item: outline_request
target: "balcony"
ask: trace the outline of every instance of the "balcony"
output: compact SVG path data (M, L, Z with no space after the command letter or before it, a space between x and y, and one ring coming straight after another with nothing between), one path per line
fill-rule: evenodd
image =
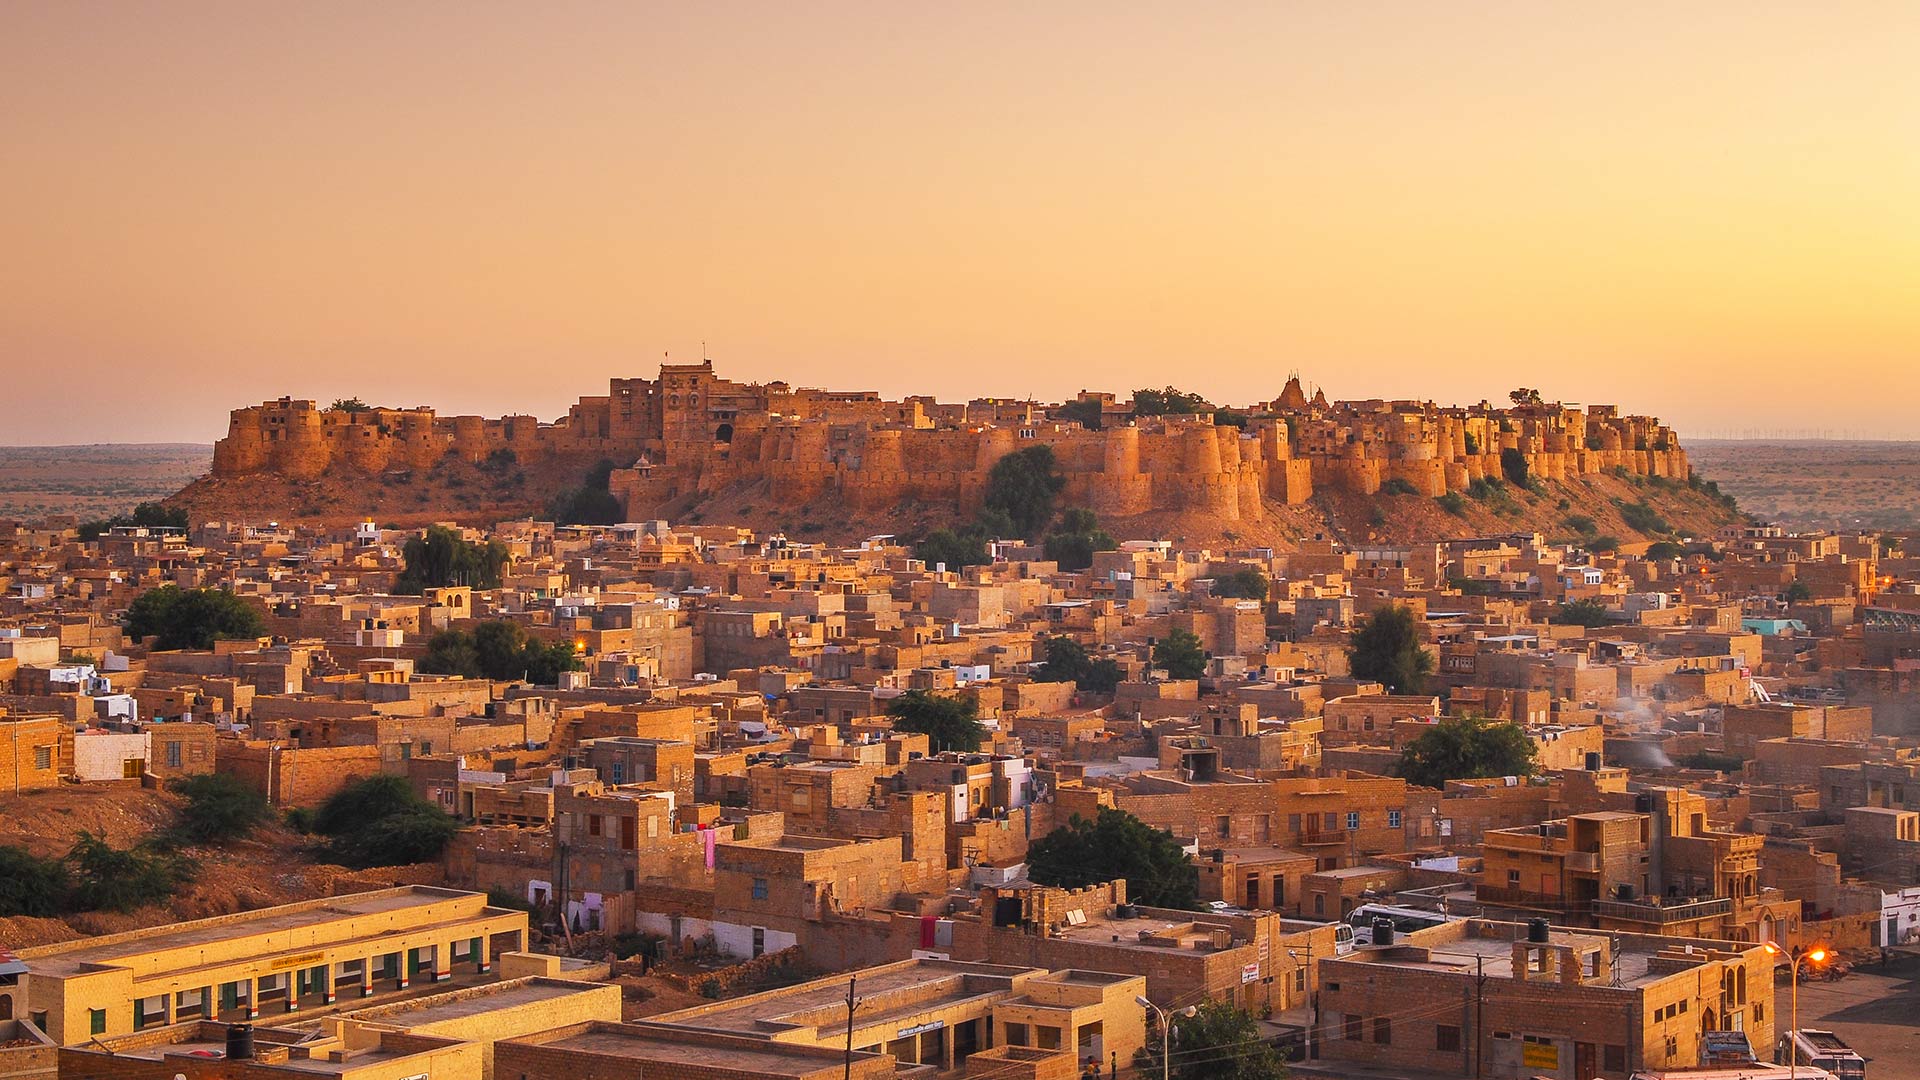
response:
M1568 872L1581 873L1597 873L1600 869L1600 853L1587 851L1574 851L1566 853L1565 860L1565 865Z
M1555 894L1545 894L1511 886L1492 886L1483 884L1475 886L1475 900L1482 904L1550 911L1566 911L1572 906L1568 898Z
M1720 917L1731 913L1733 903L1730 897L1666 903L1651 901L1595 901L1594 914L1598 917L1658 925Z

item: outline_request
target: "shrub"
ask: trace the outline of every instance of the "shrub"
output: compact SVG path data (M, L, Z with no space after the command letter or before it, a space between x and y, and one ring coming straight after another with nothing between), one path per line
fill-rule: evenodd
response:
M338 863L355 868L416 863L436 860L459 828L458 823L438 807L417 797L404 777L380 775L353 783L328 799L314 818L314 831L329 838L326 853Z
M71 904L82 910L106 910L124 913L170 898L178 887L192 878L191 866L179 857L141 848L115 849L102 837L83 831L65 859L72 872Z
M147 590L134 600L126 615L125 628L128 635L136 639L153 636L157 650L211 649L216 640L260 637L266 630L258 609L233 593L211 588L183 590L173 584Z
M219 843L244 836L271 814L268 801L262 794L229 773L212 773L173 780L169 786L188 801L173 829L178 838L189 843Z
M1585 541L1585 546L1589 551L1597 553L1604 553L1616 551L1620 545L1618 539L1609 535L1603 535L1594 537Z
M1635 530L1648 535L1664 534L1670 531L1670 524L1653 508L1643 500L1630 504L1619 506L1619 512L1623 521Z
M1380 491L1387 495L1417 495L1419 491L1409 482L1398 477L1389 479L1382 484Z
M1597 533L1597 525L1594 519L1590 516L1575 514L1563 518L1563 524L1577 532L1583 535L1592 535Z
M18 846L0 846L0 917L24 916L42 918L57 917L66 909L72 879L67 864L58 859L41 858Z
M1466 504L1464 499L1458 492L1448 492L1436 498L1437 503L1447 512L1455 516L1465 516Z
M1528 486L1530 479L1530 468L1525 453L1515 447L1503 448L1500 455L1503 476L1512 484L1523 487Z

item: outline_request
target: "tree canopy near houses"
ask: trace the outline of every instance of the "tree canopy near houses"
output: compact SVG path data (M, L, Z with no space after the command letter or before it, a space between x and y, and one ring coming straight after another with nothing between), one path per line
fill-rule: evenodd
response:
M422 673L502 680L521 680L542 685L555 684L562 672L579 670L584 666L575 649L565 642L546 642L530 635L520 624L502 620L491 620L478 623L471 631L452 629L439 632L429 640L427 654L416 665Z
M1193 1008L1191 1016L1181 1010L1170 1017L1171 1039L1151 1039L1136 1055L1136 1071L1143 1077L1169 1075L1177 1080L1283 1080L1289 1075L1285 1061L1252 1014L1225 1001L1206 1001ZM1170 1044L1171 1060L1162 1059Z
M352 869L436 861L459 829L458 822L438 807L417 796L404 776L378 775L352 783L328 799L313 817L313 832L327 838L326 856Z
M1212 592L1215 597L1266 600L1269 594L1270 582L1266 575L1254 566L1241 566L1229 572L1216 576L1213 580Z
M1072 508L1063 512L1057 525L1045 538L1044 551L1046 558L1057 563L1062 571L1077 571L1091 567L1095 552L1112 550L1117 546L1113 537L1099 527L1094 512L1084 508Z
M1448 780L1531 775L1535 769L1536 749L1532 741L1516 723L1490 721L1483 717L1443 717L1404 748L1398 770L1409 784L1442 789Z
M1002 456L989 470L983 504L983 514L1000 513L1018 536L1029 538L1038 537L1054 517L1056 498L1065 484L1065 478L1058 473L1052 448L1042 443Z
M403 595L421 595L426 589L454 586L470 586L476 589L498 588L510 557L506 546L498 540L476 543L465 540L457 531L444 526L432 525L422 535L409 539L403 549L405 568L396 581L393 591Z
M1391 604L1379 608L1355 631L1348 654L1351 673L1355 678L1378 681L1395 694L1419 694L1424 690L1426 678L1433 672L1433 653L1420 645L1417 622L1411 609L1403 605Z
M1028 877L1036 883L1066 888L1079 888L1116 879L1126 879L1128 899L1149 906L1183 909L1197 909L1197 871L1172 833L1152 827L1128 812L1103 807L1093 822L1076 815L1067 823L1034 842L1028 850Z
M1080 643L1064 636L1046 638L1044 649L1044 664L1035 676L1036 682L1074 682L1080 690L1092 693L1111 694L1122 679L1123 672L1115 660L1104 658L1094 659Z
M1153 660L1155 665L1166 670L1170 679L1179 680L1197 679L1206 672L1207 655L1198 636L1187 630L1176 628L1154 645Z
M1611 621L1608 606L1596 599L1581 599L1561 603L1550 617L1550 622L1560 625L1576 625L1588 628L1597 628L1607 626Z
M930 748L935 752L951 751L976 752L988 731L978 718L976 702L970 697L934 695L923 690L910 690L891 701L886 709L895 730L929 735Z
M124 624L127 634L134 639L154 637L156 650L210 650L216 640L257 638L266 632L260 611L250 602L229 592L213 588L183 589L170 584L151 589L137 597L129 607Z
M1186 392L1171 385L1158 390L1147 388L1136 389L1132 397L1133 415L1137 417L1169 415L1178 416L1211 413L1215 408L1200 395Z
M154 502L143 502L136 505L130 513L114 515L108 518L84 522L78 528L79 539L92 542L116 527L138 526L152 528L164 528L187 529L190 525L189 513L183 508L170 507Z

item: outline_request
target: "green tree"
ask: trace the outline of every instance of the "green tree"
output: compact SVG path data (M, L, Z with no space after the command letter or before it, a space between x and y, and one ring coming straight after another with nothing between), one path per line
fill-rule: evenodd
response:
M1170 679L1179 680L1197 679L1204 674L1208 657L1202 647L1200 639L1191 632L1178 628L1173 628L1166 637L1155 644L1152 656L1155 665L1166 670Z
M1419 694L1424 690L1426 678L1433 672L1434 661L1432 652L1421 646L1417 622L1410 608L1402 605L1388 605L1379 609L1355 631L1348 654L1351 673L1356 678L1378 681L1396 694Z
M459 828L459 823L438 807L419 798L403 776L380 775L353 782L328 799L314 816L312 831L327 838L326 854L340 864L355 868L410 864L437 860Z
M959 529L941 528L929 534L914 547L915 558L922 560L930 569L942 563L952 572L969 566L988 564L991 560L986 532L976 526L963 526Z
M1110 659L1093 659L1084 647L1074 640L1064 637L1047 638L1045 645L1045 663L1035 678L1038 682L1074 682L1080 690L1091 693L1112 694L1124 675L1117 663Z
M358 397L335 399L324 411L337 412L357 413L370 410L370 406Z
M619 501L610 491L610 476L616 465L609 459L601 459L587 474L582 484L559 494L549 503L548 510L555 523L561 525L609 525L621 523L626 515Z
M1804 582L1797 580L1789 584L1783 595L1783 599L1790 603L1806 602L1812 600L1814 595L1812 589Z
M1284 1080L1289 1075L1283 1055L1267 1041L1267 1037L1253 1014L1222 1001L1207 1001L1193 1008L1191 1016L1179 1011L1171 1016L1171 1040L1151 1039L1136 1055L1136 1072L1143 1077L1157 1077L1168 1071L1162 1056L1166 1042L1171 1041L1170 1076L1182 1080Z
M1600 535L1584 541L1585 548L1594 553L1608 553L1617 551L1619 544L1618 539L1610 535Z
M1562 625L1575 625L1591 628L1606 627L1611 621L1608 607L1603 603L1594 599L1583 599L1561 603L1549 618L1552 623Z
M935 753L947 751L976 752L987 735L987 729L978 718L977 704L971 697L939 696L920 690L911 690L890 701L887 708L894 730L928 735L931 748Z
M1003 513L1019 536L1030 538L1038 536L1055 514L1054 501L1066 481L1055 469L1055 457L1050 446L1037 445L1002 456L989 470L983 509Z
M1532 741L1518 725L1509 722L1493 723L1482 717L1442 717L1403 750L1399 773L1410 784L1439 789L1449 780L1533 774L1536 749Z
M1091 567L1094 552L1112 550L1117 546L1112 536L1099 528L1093 511L1082 508L1072 508L1063 513L1058 527L1047 535L1044 544L1045 558L1056 562L1062 571L1076 571Z
M72 879L67 864L59 859L41 858L18 846L0 846L0 917L26 916L40 918L56 917L66 911Z
M1197 909L1197 872L1178 841L1166 830L1155 829L1128 812L1102 807L1093 822L1074 814L1070 822L1032 843L1028 852L1028 877L1036 883L1066 888L1077 888L1117 879L1126 879L1129 899L1148 906L1183 909Z
M162 852L137 848L115 849L102 837L83 831L66 857L72 876L71 902L77 910L106 910L124 913L170 898L180 886L191 880L191 866L181 858Z
M1242 566L1215 578L1212 591L1215 596L1230 598L1253 599L1264 601L1269 597L1270 581L1257 567Z
M564 642L547 643L528 634L520 624L504 620L489 620L478 623L472 631L448 630L439 632L429 640L427 654L415 665L421 673L450 675L506 681L520 680L543 685L556 683L561 672L581 670L584 664L574 649Z
M1528 486L1530 478L1530 467L1525 453L1517 448L1508 447L1502 449L1500 457L1503 476L1511 483L1520 487Z
M1670 531L1670 524L1650 505L1643 500L1634 503L1622 505L1618 508L1622 520L1631 527L1644 534L1651 535L1663 534Z
M154 647L159 650L211 649L215 640L256 638L265 634L265 626L259 611L247 601L231 593L211 588L183 590L174 585L165 585L147 591L135 599L129 608L124 625L128 635L136 639L155 637Z
M171 508L156 502L143 502L136 505L130 514L119 514L105 519L86 522L77 527L80 540L92 541L116 527L135 526L155 528L187 529L190 524L188 512L183 508Z
M1090 430L1101 430L1103 423L1103 405L1097 398L1080 398L1064 403L1054 411L1059 419L1077 423Z
M1199 395L1185 392L1171 386L1158 390L1144 388L1135 390L1133 397L1133 415L1137 417L1168 415L1190 415L1214 412L1213 406Z
M1651 560L1668 560L1682 557L1685 553L1685 549L1679 544L1672 541L1661 540L1650 545L1645 553L1645 558Z
M508 549L499 540L490 540L481 545L467 541L457 532L442 525L428 526L423 535L409 539L403 549L405 568L395 583L394 592L405 595L421 595L426 589L462 585L480 589L498 588L503 570L509 560Z
M173 829L178 838L190 843L221 843L244 836L272 813L264 795L229 773L209 773L173 780L169 787L187 800Z

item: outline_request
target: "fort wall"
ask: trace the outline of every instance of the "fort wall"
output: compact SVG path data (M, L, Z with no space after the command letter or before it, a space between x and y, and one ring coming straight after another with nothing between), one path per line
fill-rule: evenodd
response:
M1651 417L1622 416L1611 406L1440 407L1428 402L1306 402L1293 385L1273 404L1253 409L1242 427L1217 424L1212 415L1150 417L1099 430L1047 417L1047 407L1000 400L945 407L921 398L891 403L869 393L842 394L722 380L705 364L663 366L659 380L614 379L606 396L582 397L561 420L546 424L531 416L438 416L429 408L329 408L288 397L231 412L228 434L215 447L213 475L277 474L300 480L428 468L447 457L478 464L509 450L517 461L614 459L613 489L631 517L644 516L673 499L761 482L775 502L791 506L833 499L866 511L914 500L978 508L995 462L1028 446L1048 446L1065 481L1064 500L1108 517L1191 509L1229 520L1258 520L1270 503L1299 504L1323 488L1372 495L1388 485L1432 498L1504 475L1503 454L1519 453L1533 477L1556 482L1611 471L1684 480L1688 461L1673 432Z

